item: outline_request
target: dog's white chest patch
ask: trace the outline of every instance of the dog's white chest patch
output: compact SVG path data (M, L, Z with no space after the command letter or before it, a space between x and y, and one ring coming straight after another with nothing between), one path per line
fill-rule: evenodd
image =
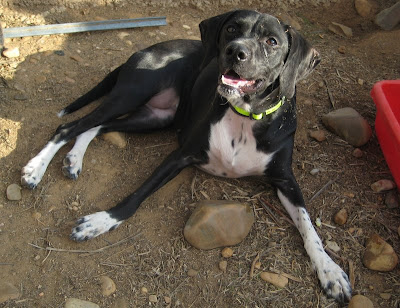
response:
M265 153L257 150L256 145L256 141L254 137L252 129L255 122L247 118L238 115L229 109L220 121L212 125L209 140L210 147L208 153L209 163L198 166L203 170L214 175L232 178L236 178L246 176L259 175L263 174L274 153Z

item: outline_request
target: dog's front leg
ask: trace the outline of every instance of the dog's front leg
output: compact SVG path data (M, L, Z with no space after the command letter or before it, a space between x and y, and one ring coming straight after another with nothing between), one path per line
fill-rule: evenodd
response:
M191 155L186 155L179 149L170 154L145 182L132 194L125 198L124 200L114 207L106 211L97 212L80 218L77 222L77 226L72 229L71 238L76 241L83 241L91 239L116 228L125 220L132 216L146 198L176 176L181 170L195 162L195 160Z
M352 291L347 274L335 263L325 251L321 241L315 229L305 208L303 198L299 187L293 176L290 179L276 183L278 196L281 202L293 220L303 239L305 249L311 260L312 266L316 271L322 287L328 296L334 298L340 302L346 302L350 300Z

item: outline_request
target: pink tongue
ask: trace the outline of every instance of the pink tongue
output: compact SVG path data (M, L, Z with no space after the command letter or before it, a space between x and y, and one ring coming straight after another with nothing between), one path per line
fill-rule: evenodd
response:
M239 78L236 78L232 76L226 75L222 75L222 83L224 84L238 88L246 86L250 86L254 84L256 82L253 80L247 80Z

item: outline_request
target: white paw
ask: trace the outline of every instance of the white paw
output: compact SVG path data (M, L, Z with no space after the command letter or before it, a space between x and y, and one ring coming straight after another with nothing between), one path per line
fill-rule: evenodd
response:
M347 275L326 253L320 257L319 263L316 267L317 273L322 287L327 295L328 296L333 298L342 303L347 302L351 299L351 295L352 291L350 283Z
M31 159L25 167L23 167L21 174L21 184L26 187L33 189L38 185L42 178L46 170L48 164L44 161L38 157L34 157L36 158Z
M63 165L62 170L64 175L69 178L76 180L78 177L82 169L82 159L81 155L69 152L66 156L63 161Z
M73 228L70 237L72 240L79 241L83 241L91 239L109 231L112 231L123 222L111 217L110 214L104 211L88 215L80 218L77 222L77 226Z

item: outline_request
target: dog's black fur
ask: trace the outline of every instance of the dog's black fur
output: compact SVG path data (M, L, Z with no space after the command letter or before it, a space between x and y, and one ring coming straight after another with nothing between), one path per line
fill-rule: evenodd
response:
M71 178L78 178L84 150L94 136L110 131L147 132L173 125L177 128L180 147L167 157L139 189L111 209L80 218L70 237L77 241L87 240L113 229L134 214L142 202L150 195L174 177L185 167L195 165L212 174L227 177L238 177L252 175L264 175L277 189L279 198L293 219L303 238L307 252L327 294L343 302L351 297L351 289L346 275L326 254L307 214L302 194L293 174L291 166L294 135L296 128L295 91L296 83L309 74L320 61L319 55L299 33L272 16L252 11L233 11L203 21L200 25L202 41L178 40L159 43L135 54L123 65L111 73L97 86L64 109L59 115L68 114L107 94L103 103L91 113L76 121L60 126L44 150L23 169L22 183L31 188L38 184L50 160L62 145L77 136L76 149L71 150L64 161L64 173ZM262 119L254 119L253 115L263 114Z

